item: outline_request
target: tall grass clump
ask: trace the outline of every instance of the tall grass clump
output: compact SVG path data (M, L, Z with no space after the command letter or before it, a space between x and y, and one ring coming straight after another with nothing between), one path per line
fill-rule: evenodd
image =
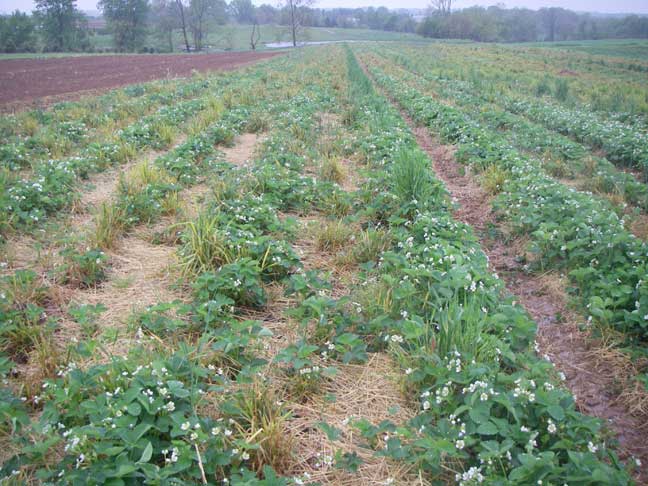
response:
M343 182L346 176L345 170L343 165L339 159L334 157L327 157L322 160L320 167L319 173L321 178L326 181L338 183L339 184Z
M424 208L428 208L432 203L438 199L441 188L438 182L434 180L429 170L427 158L423 152L404 148L397 152L394 157L391 174L394 193L406 207L410 202L413 207Z
M232 263L235 259L235 250L228 247L223 233L218 230L218 219L210 214L201 213L196 220L185 223L185 228L181 236L181 246L179 250L181 271L186 277L197 276L206 271L212 271L225 264Z
M115 203L109 203L103 202L95 216L94 232L90 237L90 241L92 245L105 250L112 249L117 238L123 233L127 226L126 217L126 212L122 207Z

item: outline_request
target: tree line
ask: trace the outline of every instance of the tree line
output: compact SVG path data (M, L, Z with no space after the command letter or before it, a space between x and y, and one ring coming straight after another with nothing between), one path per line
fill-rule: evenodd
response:
M97 6L106 22L105 33L111 33L114 50L121 52L143 51L149 37L154 38L163 50L172 51L180 48L187 51L204 49L207 35L223 25L233 22L250 25L250 48L255 49L260 36L259 25L270 24L285 26L295 46L304 27L364 28L403 32L415 32L417 24L409 14L390 10L386 8L340 9L323 10L313 7L313 0L285 0L277 7L267 4L256 6L249 0L231 0L229 4L224 0L99 0ZM37 0L35 10L31 15L17 11L9 15L0 16L0 50L4 52L33 52L41 50L47 52L83 51L92 49L88 20L76 5L76 0ZM179 32L181 44L175 45Z
M260 38L260 26L270 24L286 26L293 45L297 45L304 27L364 28L401 32L416 32L426 37L466 39L487 42L555 41L610 38L648 38L648 17L635 15L620 17L599 17L558 8L544 8L540 10L473 7L460 10L452 10L452 0L433 0L426 17L417 23L411 14L382 7L322 9L312 7L314 0L284 0L277 7L267 4L256 6L249 0L165 0L99 0L98 7L106 22L106 33L111 33L114 50L120 52L142 52L150 38L157 42L158 50L202 50L207 44L208 35L226 24L233 22L250 26L249 47L255 50ZM92 50L88 20L76 5L76 0L36 0L36 8L31 15L17 11L9 15L0 16L0 52L57 52Z
M480 7L473 7L455 11L451 11L451 0L434 0L427 17L417 26L417 32L426 37L450 39L466 39L484 42L509 42L587 40L618 38L648 38L648 16L630 15L621 17L605 16L597 16L587 13L578 13L562 8L543 8L537 11L520 8L507 9L495 6L486 8Z

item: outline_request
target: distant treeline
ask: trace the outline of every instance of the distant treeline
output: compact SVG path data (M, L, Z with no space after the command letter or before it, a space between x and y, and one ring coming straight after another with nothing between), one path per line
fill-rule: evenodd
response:
M390 10L386 8L338 9L325 10L312 7L312 0L286 0L278 6L268 5L254 6L250 0L232 0L228 3L223 0L99 0L98 6L103 14L102 26L97 27L97 19L91 19L91 30L88 24L88 19L77 9L76 0L37 0L35 10L31 15L17 11L9 15L0 15L0 52L55 52L91 50L90 33L112 34L115 51L144 51L148 36L157 39L160 50L174 50L173 36L181 31L184 49L199 49L203 47L208 33L223 25L230 23L249 24L272 24L285 26L296 34L304 27L366 28L370 29L401 32L415 32L417 24L410 14Z
M474 7L456 11L451 8L452 0L431 0L434 6L420 23L408 11L383 8L321 9L312 7L314 0L284 0L277 6L266 4L255 6L251 0L170 0L99 0L98 7L102 12L103 19L92 19L92 29L83 13L78 10L75 0L36 0L36 7L32 15L18 12L0 17L0 52L60 52L92 50L91 33L112 34L113 50L122 52L173 51L180 47L185 50L201 50L207 45L208 34L223 25L234 23L249 25L270 24L286 26L295 45L304 27L361 28L399 32L416 32L426 37L466 39L489 42L555 41L612 38L648 38L648 17L629 15L625 17L599 17L558 8L546 8L539 10ZM250 35L250 46L255 49L259 31L253 28ZM149 39L156 40L156 47L146 47ZM177 41L179 32L182 39L180 46Z
M417 26L417 32L425 37L439 38L466 39L485 42L512 42L580 40L622 38L648 38L648 16L629 15L624 17L596 16L586 13L578 13L561 8L544 8L537 11L517 8L509 9L494 6L489 8L475 7L449 12L441 8L433 11Z

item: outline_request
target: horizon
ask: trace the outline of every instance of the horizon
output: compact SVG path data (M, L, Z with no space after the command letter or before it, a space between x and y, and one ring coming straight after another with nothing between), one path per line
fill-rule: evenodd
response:
M610 2L606 0L515 0L504 3L493 0L475 2L470 0L456 0L454 4L454 9L462 9L475 6L486 7L498 5L507 8L527 8L533 10L549 7L559 7L582 13L613 15L648 14L648 2L641 0L620 0L616 2ZM365 0L323 0L315 3L312 7L325 9L342 8L354 8L385 7L392 10L401 9L426 9L429 5L429 0L410 0L409 5L405 6L396 0L381 0L381 4L367 5ZM0 10L1 13L8 13L18 10L25 12L33 12L36 3L32 0L5 0ZM77 0L77 8L86 12L99 12L96 0ZM276 6L278 2L255 0L254 5L269 4Z

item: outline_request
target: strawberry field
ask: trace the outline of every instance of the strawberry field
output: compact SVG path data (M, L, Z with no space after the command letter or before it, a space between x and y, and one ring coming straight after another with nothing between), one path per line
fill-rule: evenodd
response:
M251 485L641 485L648 398L648 288L647 269L648 193L645 182L648 152L645 74L614 60L599 65L580 54L466 45L389 43L305 48L234 71L135 85L47 108L0 117L0 375L0 484L137 485L214 484ZM580 74L567 81L559 73L568 68ZM539 74L548 61L556 73Z

